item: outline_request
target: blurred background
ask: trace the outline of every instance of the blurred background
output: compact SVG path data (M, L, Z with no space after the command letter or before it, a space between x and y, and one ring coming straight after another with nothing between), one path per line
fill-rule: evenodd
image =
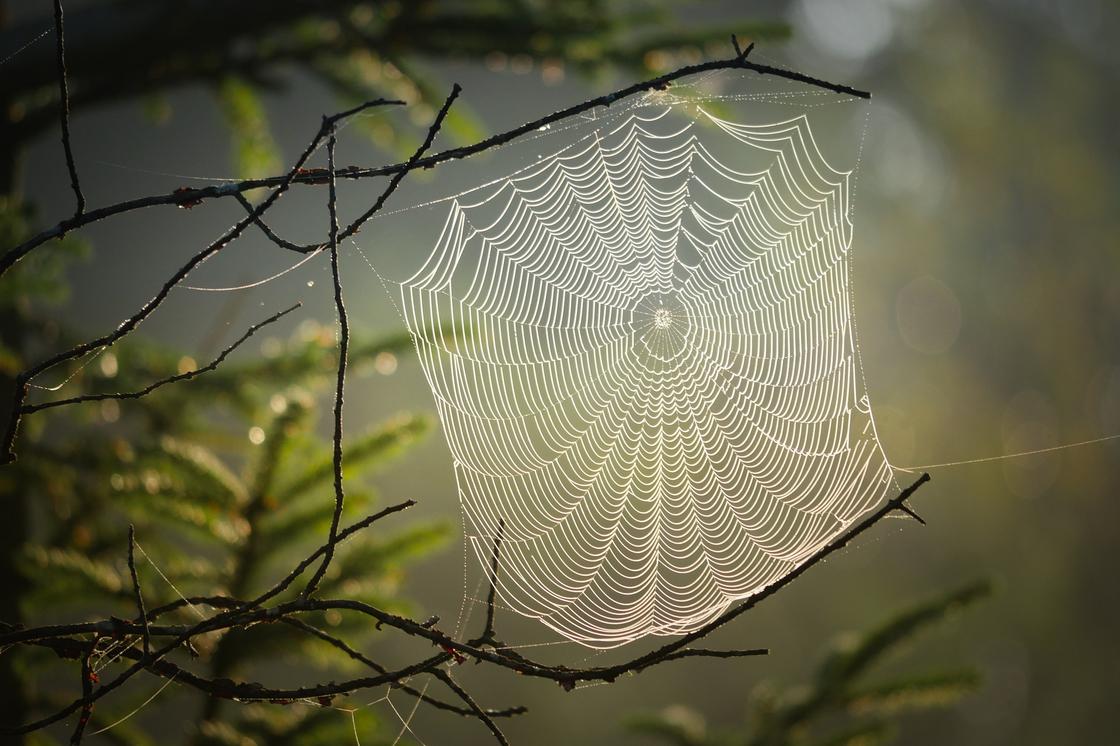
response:
M340 164L377 165L411 152L453 80L465 90L436 146L467 143L653 73L730 53L729 33L757 41L755 58L873 91L855 202L855 307L867 383L885 451L897 466L937 464L1043 448L1120 433L1120 155L1117 141L1120 7L1110 2L866 0L734 3L452 2L385 3L147 2L67 2L75 155L90 205L283 170L318 128L320 115L377 95L403 97L410 108L363 117L340 136ZM1112 701L1120 680L1120 603L1112 551L1120 535L1115 488L1120 441L1026 457L936 468L913 504L930 525L892 519L711 639L709 646L769 647L770 656L737 661L684 661L574 693L483 667L463 666L460 677L486 706L527 705L531 712L502 724L513 743L747 742L765 731L765 719L821 689L821 661L910 606L982 578L993 581L993 595L879 662L887 678L962 671L922 701L852 713L835 706L810 728L766 743L821 743L846 717L888 719L900 744L1033 744L1105 742L1113 735ZM221 293L178 291L126 344L37 382L65 387L33 398L129 388L206 362L250 325L299 299L305 307L255 337L220 372L134 402L94 404L26 418L15 465L0 472L4 511L1 621L34 623L131 614L123 534L131 520L153 563L140 565L150 605L176 597L156 567L187 594L259 589L320 541L329 513L327 389L335 341L328 261L322 255L267 285ZM357 254L343 266L356 354L348 401L353 516L410 496L420 505L345 556L331 588L451 623L477 592L477 576L466 571L452 467L420 371L382 287ZM191 209L155 208L104 221L43 249L0 282L3 380L68 343L107 332L147 300L173 270L245 213L223 199ZM361 742L484 743L489 737L476 722L419 709L402 693L378 693L313 714L209 703L173 685L131 720L88 742L280 743ZM1 248L72 213L73 200L59 142L50 2L0 2ZM212 675L294 681L342 679L341 664L322 652L247 634L212 642L201 662ZM0 652L5 724L28 719L76 696L76 676L48 653ZM214 288L247 284L291 266L293 257L249 233L187 283ZM312 241L325 231L322 189L303 188L270 215L275 228L293 241ZM505 615L506 637L545 659L585 664L611 660ZM375 224L362 235L363 249L389 264L429 251L401 240L377 242ZM152 696L158 681L135 682L99 715L107 726ZM415 654L356 628L370 653L392 662ZM377 194L377 183L345 185L342 204L351 214ZM398 194L390 206L404 207L438 175ZM947 704L904 713L905 704ZM67 728L35 738L66 740ZM493 177L480 159L476 180Z

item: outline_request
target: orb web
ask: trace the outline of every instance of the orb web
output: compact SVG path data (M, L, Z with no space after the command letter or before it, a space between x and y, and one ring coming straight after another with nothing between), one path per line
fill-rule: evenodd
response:
M698 107L684 121L668 106L631 113L503 180L470 202L467 193L450 201L439 238L422 268L401 284L402 315L413 334L452 455L468 534L482 562L487 562L499 523L504 526L499 587L504 604L583 644L605 648L648 636L690 632L792 570L883 497L893 484L890 468L876 438L857 358L849 293L849 173L834 170L823 158L804 115L760 125L730 122ZM453 338L432 332L450 325L461 329Z

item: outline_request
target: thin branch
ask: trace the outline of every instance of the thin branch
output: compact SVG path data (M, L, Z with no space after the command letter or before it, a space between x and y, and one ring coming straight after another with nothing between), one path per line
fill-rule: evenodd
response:
M471 641L471 644L476 646L486 643L496 645L495 637L496 633L494 623L495 615L496 590L498 579L498 573L501 544L504 532L504 519L499 519L497 532L495 536L491 559L489 574L489 588L487 596L487 610L483 632L479 637Z
M61 137L72 188L76 198L75 219L80 219L85 211L85 199L80 184L72 149L69 124L70 104L66 63L63 8L61 0L54 0L54 19L60 103Z
M160 659L150 661L137 649L129 648L119 654L145 670L199 690L213 697L251 701L286 701L343 695L364 689L396 684L400 680L430 672L451 657L446 654L431 656L411 665L381 675L293 688L271 688L256 682L236 682L229 679L209 679L193 673L168 660ZM81 641L64 639L38 641L32 644L53 650L57 655L66 658L81 657L89 646ZM100 697L94 692L76 702L83 711ZM0 733L27 732L38 729L26 727L21 729L0 729ZM57 714L43 720L55 722L61 719ZM68 709L68 714L78 708Z
M50 647L58 643L77 642L69 639L76 635L94 634L104 637L121 638L131 635L143 635L146 630L154 637L178 637L192 630L189 625L149 625L150 620L187 605L207 604L216 608L243 610L251 606L246 602L228 597L212 596L201 596L180 599L147 612L143 625L116 618L100 621L25 629L0 623L0 629L6 630L0 637L0 647L18 644L32 644ZM353 648L344 641L294 616L283 616L263 622L278 621L324 641L351 658L382 674L389 673L388 669ZM467 717L477 717L476 712L446 702L426 694L404 683L395 683L395 687L433 707ZM498 709L483 710L491 718L511 717L525 713L527 709L523 705ZM231 619L225 630L241 624L239 619ZM54 647L61 654L72 653L72 648ZM161 671L148 667L162 675L178 675L173 671ZM138 660L141 654L137 653L128 657Z
M441 669L435 669L432 673L463 701L491 732L499 744L503 746L508 746L509 742L492 718L480 707L463 687L453 680L450 674Z
M110 333L78 345L67 351L59 353L22 372L15 377L12 411L4 437L0 444L0 465L13 462L16 458L13 448L19 425L23 403L28 391L27 384L39 374L61 363L78 358L87 353L109 345L129 334L160 306L173 289L197 267L241 235L248 226L264 215L289 188L304 165L326 135L328 130L340 118L376 105L401 103L378 99L325 119L317 133L275 190L249 215L237 223L217 240L195 255L166 281L154 297Z
M166 385L194 378L217 369L230 354L262 328L277 321L284 316L302 306L302 301L291 306L248 328L242 336L225 349L206 366L159 380L138 391L95 394L89 394L37 404L25 405L21 407L21 414L28 414L43 410L80 403L113 399L120 400L139 399Z
M382 674L389 670L353 648L344 641L326 632L295 617L283 617L280 621L296 628L329 644L339 650L353 660L357 661ZM397 688L427 704L438 709L469 717L479 717L479 711L458 707L431 696L405 683L397 683ZM480 711L484 715L490 717L508 717L521 714L527 711L525 707L512 707L499 710L490 710Z
M284 239L277 235L260 217L254 219L254 223L266 236L274 244L282 248L302 254L308 254L322 249L324 247L320 244L314 245L303 245L295 244ZM254 211L254 205L241 193L239 192L234 195L237 200L245 209L248 214L252 215Z
M754 42L749 43L745 50L741 48L736 35L732 33L731 38L732 44L736 54L737 59L744 62L755 46Z
M670 661L693 657L714 658L719 658L723 659L730 658L765 656L769 654L769 649L765 648L734 650L715 650L695 648L686 648L664 656L659 662L663 663Z
M635 94L667 88L675 80L705 72L727 69L742 69L794 81L840 94L869 99L870 92L808 76L791 70L752 62L745 59L746 53L731 58L686 66L665 74L577 104L467 146L448 149L419 160L410 167L405 162L377 168L348 168L338 172L340 178L358 179L388 175L417 168L427 169L447 161L465 158L509 142L542 127L599 107L604 107ZM0 276L37 246L49 240L61 237L71 230L119 214L158 205L193 205L207 199L220 198L255 189L280 187L285 181L285 177L270 177L227 184L177 190L167 194L138 198L93 210L79 217L63 221L31 238L0 256ZM323 183L319 174L302 174L293 179L294 183ZM343 239L350 235L345 233L339 237Z
M102 685L87 696L79 698L52 714L21 726L0 728L0 733L28 733L42 728L64 719L74 712L94 702L118 688L139 672L161 661L168 654L195 636L211 631L228 628L240 623L239 616L281 592L319 556L325 552L325 544L306 559L291 573L274 587L243 607L199 622L178 636L171 642L147 655L141 655L136 662L107 684ZM339 535L336 542L386 516L413 505L414 501L409 500L381 511L353 525ZM401 670L399 677L394 680L390 674L377 678L359 680L355 685L374 686L393 682L419 672L414 665ZM261 616L260 620L278 618L282 616L271 609L255 613ZM445 653L432 659L441 663L450 658L450 654ZM325 695L343 693L337 686L329 691L320 692ZM317 695L299 693L292 698Z
M898 510L909 516L922 525L927 525L926 521L909 506L904 501L898 505Z
M757 651L701 651L686 648L689 644L708 635L783 588L895 511L922 485L930 480L928 474L923 475L895 497L816 552L796 569L699 629L644 655L616 665L581 668L548 665L460 642L441 632L415 621L354 600L320 600L304 597L266 609L257 608L259 602L250 602L237 609L198 623L149 656L136 653L137 661L111 682L76 700L52 715L6 731L24 733L47 726L90 704L121 685L137 672L159 665L170 671L163 657L194 636L212 631L279 619L291 614L335 609L359 612L410 635L427 639L443 648L444 652L393 672L337 683L288 689L263 689L259 684L222 681L214 696L248 699L283 699L344 694L363 688L397 683L409 676L431 671L451 659L456 651L525 675L553 680L569 691L580 681L613 681L627 673L636 673L664 662L687 657L740 657ZM325 544L303 562L290 578L297 575L327 549ZM291 580L285 580L260 598L272 597ZM30 631L37 644L53 644ZM375 516L360 523L367 526ZM338 541L348 533L340 532Z
M327 148L328 170L329 243L335 304L340 326L339 345L339 358L334 405L333 463L335 504L323 561L308 583L303 593L305 597L311 595L326 572L333 558L336 536L344 505L344 491L342 467L343 455L342 439L343 427L344 386L349 340L349 331L338 264L338 243L342 238L355 232L368 220L381 209L402 181L432 144L451 106L461 91L459 84L454 84L451 92L429 128L425 139L412 155L404 169L395 174L373 205L350 225L344 233L340 235L337 215L336 172L334 165L335 134L334 127L336 119L324 118L323 128L330 128L330 137Z
M129 524L128 535L128 565L133 586L135 601L138 612L138 618L143 626L142 640L143 644L143 651L145 655L150 654L151 640L151 633L136 567L134 554L135 546L135 529L133 524Z
M334 406L333 457L333 483L335 502L323 561L308 582L303 592L304 597L311 595L326 572L333 558L337 534L344 506L343 459L343 423L344 391L350 333L339 269L338 252L339 226L337 212L335 161L336 133L332 122L327 147L327 155L329 176L328 199L329 223L329 242L334 299L339 325L338 360ZM328 125L324 118L324 127Z
M246 607L257 607L286 590L312 563L326 552L328 544L324 544L295 567L289 574L270 589L248 603ZM338 533L334 540L335 545L339 544L350 536L366 528L382 518L409 508L417 503L410 499L400 503L386 508L359 521Z
M91 665L91 659L98 643L96 635L90 643L86 652L81 658L80 673L84 704L73 732L70 741L71 746L78 746L81 742L83 734L92 714L93 702L91 697L94 675Z
M789 573L770 584L757 593L697 630L684 636L673 642L623 665L628 670L640 670L661 658L685 647L689 644L706 636L757 605L794 581L811 568L842 548L883 519L903 506L908 498L930 479L929 473L923 473L918 479L860 522L852 526L812 555Z
M408 160L398 170L394 171L389 184L376 201L368 210L352 222L339 236L339 240L344 240L359 231L362 225L381 209L387 200L394 192L406 174L418 167L422 162L424 153L429 150L442 126L445 118L450 108L462 90L458 83L454 83L452 89L428 130L425 139ZM333 166L331 172L331 178L335 177Z

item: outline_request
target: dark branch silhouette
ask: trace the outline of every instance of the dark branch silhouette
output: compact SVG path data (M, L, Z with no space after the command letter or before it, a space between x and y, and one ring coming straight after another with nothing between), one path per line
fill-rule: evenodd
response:
M151 635L173 639L150 655L132 648L124 656L136 662L114 680L81 697L49 717L7 731L25 733L50 725L101 698L142 670L170 677L218 697L265 701L336 696L401 681L421 673L434 673L449 662L470 658L529 676L552 680L568 691L581 682L611 682L628 673L637 673L660 664L691 657L734 658L766 654L764 649L712 650L687 646L705 637L773 595L895 511L901 512L906 500L930 478L925 473L911 485L821 549L794 570L699 629L643 655L616 665L578 668L540 663L493 643L462 642L432 626L360 602L344 599L317 599L301 597L266 608L261 604L280 594L327 549L327 543L317 549L282 581L251 602L221 599L219 604L230 608L192 626L150 626ZM445 651L394 671L379 671L374 675L338 682L289 688L268 687L257 682L208 681L166 661L164 657L199 634L279 621L307 611L352 611L411 636L425 638ZM53 645L61 641L77 644L73 636L85 634L141 635L144 626L115 618L97 622L16 629L0 634L0 646L18 644ZM340 532L335 542L341 541L384 517L412 505L411 501L386 509ZM183 600L148 612L151 619L190 602Z
M267 590L250 600L221 596L186 598L146 611L134 558L135 536L130 526L127 560L137 612L134 622L113 617L91 622L24 628L0 623L0 646L33 645L52 650L60 657L81 660L82 695L50 715L23 725L3 724L8 733L29 733L80 712L71 743L79 743L93 705L142 671L173 680L217 698L281 703L312 697L322 700L388 684L432 707L477 719L500 744L508 743L494 719L521 714L525 708L484 709L446 668L470 659L522 675L551 680L569 691L581 682L612 682L623 675L685 658L729 659L767 654L767 649L716 650L689 646L721 628L789 584L892 513L899 512L919 519L905 502L929 477L925 474L785 575L694 631L625 662L607 666L573 667L542 663L522 655L500 641L496 629L496 599L504 523L497 526L489 571L485 621L479 636L464 641L439 629L435 618L421 622L354 599L314 597L339 544L378 521L414 505L411 500L384 509L345 528L340 528L345 498L343 474L344 393L350 333L338 261L339 243L358 232L383 206L410 172L493 149L547 125L646 91L664 89L674 81L701 72L724 69L743 69L796 81L846 95L868 98L870 93L748 60L753 43L744 48L732 37L735 57L692 65L578 104L470 145L427 155L461 89L456 84L429 128L425 139L406 162L375 168L336 168L336 124L373 106L402 103L380 99L322 118L318 131L285 176L173 192L85 212L69 144L61 6L56 2L60 83L63 95L63 139L79 208L77 214L15 248L0 258L0 275L34 248L71 230L112 216L155 205L192 206L205 199L233 196L247 213L220 238L192 257L166 280L154 297L110 333L49 357L18 375L12 416L0 448L5 461L12 461L21 414L88 401L141 398L160 387L212 371L255 332L297 308L298 304L258 323L204 368L164 379L136 392L85 395L39 404L25 404L28 383L47 370L112 344L135 330L192 271L255 224L277 248L302 253L330 251L333 297L340 329L333 413L332 464L334 503L327 540ZM275 688L260 682L201 677L167 658L203 634L247 628L260 624L282 624L327 644L369 669L368 675L338 682ZM378 626L430 642L440 651L393 670L301 618L306 612L346 612L366 616ZM327 185L328 235L325 243L302 246L282 240L263 220L266 213L293 184ZM390 176L389 183L370 207L341 229L338 213L337 180ZM95 687L89 661L104 636L128 643L120 656L131 663L112 680ZM408 678L427 673L442 683L463 705L447 703L409 685ZM215 613L193 624L163 624L162 617L193 604L210 606ZM327 168L305 169L308 160L325 141ZM271 190L255 208L242 193L259 187ZM301 593L279 599L317 562Z
M330 134L327 148L328 162L328 180L329 242L334 300L340 328L339 341L339 357L334 405L333 459L335 507L331 522L329 538L321 565L309 581L304 591L305 596L312 594L331 563L344 503L343 468L343 417L345 376L350 335L338 265L339 224L337 215L336 174L334 166L335 138L334 128L336 120L329 122ZM456 83L429 129L426 138L406 164L406 168L395 175L370 208L355 220L347 230L352 233L381 209L406 175L432 144L452 104L462 90ZM352 109L346 116L358 111Z
M18 430L22 406L28 392L27 385L35 377L59 364L79 358L87 353L110 345L129 334L160 306L174 288L196 268L241 235L247 227L266 213L290 187L299 172L337 121L374 106L403 103L399 101L377 99L324 119L319 130L277 188L245 218L239 221L218 239L196 254L174 273L148 302L110 333L78 345L67 351L61 352L18 374L13 389L12 413L3 439L0 443L0 465L15 461L13 446Z
M87 394L79 396L35 404L25 404L20 409L20 414L24 415L44 410L75 404L113 399L120 400L139 399L166 385L192 379L217 369L229 355L262 328L273 323L302 306L301 301L248 328L245 333L205 366L159 380L137 391L93 394Z
M143 626L142 636L143 652L146 655L150 654L151 640L151 633L135 562L135 525L129 524L128 539L129 543L127 559L130 575L133 585L134 595L138 613L138 619Z
M577 115L596 108L609 106L616 102L639 93L666 88L675 80L705 72L728 69L744 69L814 86L840 94L869 99L870 92L808 76L791 70L752 62L746 58L754 45L728 59L711 61L683 67L671 72L574 105L467 146L449 149L421 159L411 165L406 162L375 168L346 168L336 174L339 178L358 179L397 174L417 168L427 169L447 161L465 158L507 143L542 127ZM225 197L260 188L277 188L289 183L322 184L324 173L307 173L290 179L286 176L245 180L240 182L195 188L182 188L167 194L135 199L89 211L81 216L62 221L53 227L38 234L0 256L0 276L37 246L49 240L62 237L73 229L116 215L157 205L194 206L204 200ZM353 234L349 228L338 237L343 240Z
M74 218L80 218L85 210L85 198L82 191L72 149L69 124L70 112L70 101L66 61L63 6L61 0L54 0L54 21L60 102L61 138L72 188L76 199L76 207Z

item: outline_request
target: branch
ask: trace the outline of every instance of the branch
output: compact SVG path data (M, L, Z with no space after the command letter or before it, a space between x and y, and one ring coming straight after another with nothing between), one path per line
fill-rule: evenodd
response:
M333 461L335 504L323 560L303 591L305 597L312 594L331 563L344 504L343 465L343 449L342 445L343 427L344 386L349 342L349 330L338 264L338 242L355 231L381 209L406 175L431 146L451 106L461 91L459 84L454 84L451 92L429 128L426 138L417 149L401 171L395 174L373 205L350 225L341 236L337 217L336 174L334 163L335 134L334 127L336 119L325 118L323 126L330 128L330 139L328 143L329 243L335 304L340 324L339 358L334 405ZM360 108L348 111L347 115L359 112Z
M254 219L254 223L265 235L274 244L282 248L302 254L309 254L322 249L322 245L300 245L292 243L278 236L260 217ZM248 214L252 215L254 211L254 206L242 193L238 192L234 194L237 200L245 209Z
M423 142L406 162L394 171L389 184L376 201L368 210L352 222L342 233L338 238L343 240L358 232L363 224L381 209L388 198L395 190L405 175L419 166L426 160L422 156L432 145L435 137L441 128L448 111L463 89L456 82L430 127ZM331 178L335 177L333 166L331 172Z
M283 617L280 621L324 641L342 652L353 660L357 661L382 674L387 673L387 669L353 648L344 641L295 617ZM525 707L515 707L485 711L458 707L433 697L407 684L397 683L396 687L425 703L442 710L469 717L479 717L480 714L487 717L508 717L526 712ZM443 672L437 669L433 671L439 679Z
M63 9L61 0L54 0L54 19L60 103L61 137L72 189L76 198L76 210L73 219L80 219L85 211L85 199L81 189L71 144L69 125L70 104L65 53L65 43ZM1 275L4 269L0 269Z
M143 625L116 618L95 622L49 626L27 629L0 624L6 631L0 635L0 647L18 644L32 644L51 648L64 657L80 657L74 652L79 641L68 639L75 635L94 634L101 637L121 638L133 635L143 635L146 631L156 637L178 637L191 630L188 625L148 625L150 620L188 605L205 604L218 608L238 610L248 608L249 604L241 600L219 596L206 596L180 599L147 612ZM382 674L389 673L388 669L354 649L342 640L295 617L287 616L265 621L278 621L326 642L353 659ZM477 717L477 713L448 703L426 694L404 683L396 683L396 688L438 709L469 717ZM491 718L513 717L528 711L523 707L483 710ZM163 676L179 676L181 671L162 668L154 663L148 670ZM139 661L141 652L133 650L124 656ZM232 618L226 629L236 626L240 622Z
M871 93L845 85L834 83L782 68L752 62L746 59L748 51L730 58L686 66L671 72L577 104L467 146L445 150L412 163L399 163L383 167L362 169L348 168L336 174L343 178L358 179L395 174L415 168L427 169L447 161L465 158L509 142L542 127L599 107L605 107L630 96L652 90L662 90L675 80L706 72L727 69L742 69L794 81L840 94L869 99ZM62 237L71 230L119 214L158 205L181 206L261 188L278 188L285 183L287 177L271 177L228 184L178 190L167 194L139 198L104 207L61 222L29 239L0 256L0 276L33 249L49 240ZM292 182L310 184L322 182L321 176L304 174L295 176ZM339 239L349 238L349 233L343 232Z
M769 650L765 648L734 650L716 650L693 648L685 648L685 649L669 654L662 658L660 662L665 662L693 657L716 658L730 658L764 656L769 654Z
M133 666L139 666L164 678L170 678L199 690L213 697L251 701L290 701L343 695L364 689L393 684L402 679L425 673L451 657L445 654L430 657L412 665L377 676L291 688L273 688L254 682L237 682L224 678L209 679L191 672L167 660L146 661L144 655L136 648L128 648L119 655L135 662ZM53 650L58 655L65 658L80 657L89 646L79 641L65 639L39 641L33 644ZM77 701L83 711L99 698L95 691ZM0 732L26 732L37 729L28 727L21 729L0 729ZM57 722L61 718L52 716L43 721Z
M342 118L377 105L397 104L402 102L378 99L325 119L319 130L277 188L249 215L237 223L220 238L195 255L166 281L154 297L112 332L96 339L85 342L67 351L59 353L22 372L16 376L13 394L12 412L4 438L0 443L0 465L13 462L16 458L13 447L18 428L23 402L28 392L27 384L39 374L61 363L78 358L91 351L110 345L132 332L145 319L158 308L174 288L197 267L241 235L247 226L264 215L289 188L299 172L332 126ZM3 260L0 260L0 274L3 270Z
M320 600L304 597L266 609L258 605L280 592L316 558L326 551L326 545L319 548L286 578L256 600L198 623L181 633L170 643L149 655L135 652L136 662L111 682L78 699L52 715L7 731L23 733L45 727L90 704L122 684L138 671L158 665L170 671L164 656L194 636L207 632L280 619L292 614L335 609L355 611L412 636L422 637L443 648L444 652L393 672L336 683L287 689L264 689L258 684L223 681L213 696L234 697L241 699L287 699L344 694L363 688L398 683L406 677L434 670L454 657L455 651L525 675L553 680L569 691L580 681L614 682L621 675L640 672L655 665L688 657L708 657L729 658L760 654L760 650L718 651L686 648L689 644L710 634L786 586L895 511L900 511L909 497L930 478L924 474L902 492L819 550L797 568L701 628L649 653L616 665L581 668L545 665L525 658L460 642L437 630L420 623L354 600ZM0 637L0 645L20 641L38 644L55 644L39 630L20 630L16 635ZM407 507L411 502L388 508L338 534L337 542L380 517ZM190 674L184 674L186 683L206 682Z
M487 598L487 611L483 633L470 644L477 646L486 643L496 646L494 621L495 613L496 590L498 574L500 548L504 532L504 520L499 519L498 530L494 540L489 577L489 588Z
M500 729L489 714L484 711L473 699L466 690L455 681L450 674L441 669L435 669L432 673L467 704L476 717L488 728L499 744L503 746L508 746L508 741Z
M344 506L343 459L343 420L344 390L350 333L339 269L338 252L339 226L337 212L335 161L336 134L332 122L327 148L329 179L329 242L334 299L339 323L339 343L336 388L334 402L333 463L333 484L335 501L324 558L319 567L308 582L303 592L304 597L312 594L327 570L333 557L337 534Z
M281 592L319 556L327 550L325 544L302 562L286 577L276 585L256 599L236 609L199 622L176 637L173 641L154 651L137 659L135 663L108 683L101 686L88 695L79 698L52 714L33 722L13 728L0 728L0 733L28 733L58 722L79 709L91 704L122 685L137 673L160 661L168 654L197 635L216 630L225 629L240 623L248 611ZM381 511L353 525L337 536L336 543L382 518L416 504L410 500ZM395 682L387 673L381 678L364 679L355 684L358 688ZM279 614L271 609L257 614L262 617L255 621L278 618ZM411 667L404 669L397 680L420 672ZM451 654L436 656L439 662L445 662ZM344 692L337 690L320 692L325 695ZM36 637L35 630L27 630L27 637ZM293 698L316 695L296 694Z
M155 382L138 391L95 394L88 394L65 399L30 405L23 405L20 410L21 415L67 405L111 399L122 400L139 399L166 385L193 378L214 370L221 365L230 354L262 328L277 321L284 316L302 306L302 301L250 327L241 337L225 349L207 365L188 372L171 376Z
M78 746L81 742L84 732L92 713L93 703L90 697L94 676L91 665L91 659L95 651L99 639L95 636L89 644L86 652L81 658L80 675L84 701L81 712L70 740L71 746Z
M794 581L807 571L846 545L890 514L902 510L906 500L930 478L924 473L912 484L882 506L820 549L788 574L780 578L702 627L646 654L616 665L577 669L541 664L520 656L456 641L438 630L359 602L343 600L320 602L309 600L291 607L292 611L338 609L358 611L411 635L426 638L434 643L473 657L511 669L524 675L550 679L571 690L578 681L601 681L610 682L627 673L638 672L657 664L696 641L705 637L757 605Z
M143 626L143 651L145 655L150 654L151 634L135 563L134 551L135 547L135 530L134 525L130 523L128 533L129 546L127 560L134 591L134 595L138 613L138 618Z

